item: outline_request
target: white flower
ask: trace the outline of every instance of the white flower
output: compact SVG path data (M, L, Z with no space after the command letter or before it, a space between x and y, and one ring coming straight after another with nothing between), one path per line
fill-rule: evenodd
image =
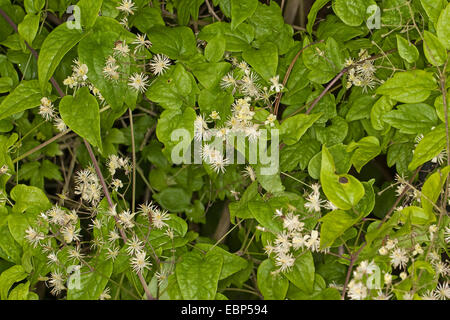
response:
M131 76L130 76L128 85L138 91L142 93L145 92L148 85L148 76L147 76L143 73L135 73Z
M422 300L438 300L438 297L435 291L433 290L427 290L424 294L420 296Z
M127 57L129 54L130 50L127 44L126 45L126 41L117 41L115 46L114 49L114 55L118 56Z
M413 256L420 254L424 254L422 253L424 252L421 246L419 245L421 244L416 244L414 248L414 251L412 253Z
M145 251L139 251L141 252L137 252L136 254L130 261L131 264L133 269L136 273L140 273L146 269L150 269L148 268L152 265L146 259L146 255Z
M306 240L305 244L307 248L308 248L312 251L318 251L320 244L319 232L316 230L312 230L310 235L305 236Z
M41 115L44 120L48 121L52 120L55 116L55 112L54 108L52 104L48 105L40 105L38 114Z
M450 299L450 289L448 281L444 282L446 283L439 283L434 291L437 299L442 300L446 300Z
M196 119L194 121L194 139L197 141L201 141L205 135L208 129L208 126L203 115L197 115Z
M107 248L107 250L106 257L108 261L110 259L114 261L117 257L118 256L120 251L118 247L114 246L111 248Z
M384 276L384 281L386 285L390 285L392 282L392 275L390 273L386 273Z
M136 52L143 48L147 48L151 47L152 43L148 40L146 38L146 34L140 35L141 34L137 34L136 39L131 43L136 45L135 52Z
M237 80L233 77L233 73L231 72L230 72L224 76L221 80L221 84L220 84L223 89L225 89L231 87L235 88L237 84Z
M53 274L52 272L48 282L50 286L51 288L52 286L51 294L55 295L55 296L60 294L62 291L66 289L64 282L65 282L62 274L58 272L54 272Z
M162 54L155 54L157 55L153 56L149 64L151 72L155 75L160 75L164 73L169 67L171 63L169 58L166 55Z
M283 227L287 229L289 232L296 231L300 231L303 229L304 225L304 223L299 221L299 216L294 214L291 212L289 212L286 216L283 221Z
M279 253L276 257L275 264L281 268L278 270L282 271L280 272L289 271L295 263L295 258L289 253Z
M382 246L378 251L379 254L382 255L387 255L388 253L388 251L386 247L384 246Z
M85 256L80 252L80 248L78 244L75 248L70 248L68 251L68 253L69 257L79 261L81 261L81 259Z
M271 78L270 79L271 84L270 89L272 91L274 91L278 93L284 88L283 84L280 84L279 81L279 75L276 76Z
M152 225L157 229L161 229L166 226L167 226L167 223L163 222L169 220L170 218L168 215L167 211L162 211L158 209L156 209L152 211Z
M398 242L398 239L388 239L385 246L386 248L387 249L389 250L394 249Z
M111 299L110 292L110 291L109 287L106 287L99 297L99 300L106 300Z
M367 287L365 287L363 283L359 282L356 282L352 279L348 285L348 296L353 300L364 300L367 296Z
M72 242L73 241L79 241L80 239L80 234L81 229L75 229L77 228L73 225L68 225L68 226L61 228L61 234L63 235L64 241L68 244Z
M445 242L448 243L450 242L450 227L448 226L446 227L445 228L444 234L445 240Z
M246 178L250 178L250 179L252 182L256 180L256 174L253 168L249 165L247 165L244 170L243 172L243 176Z
M112 184L113 189L117 192L119 189L123 187L123 184L121 180L119 179L113 179L111 184Z
M55 128L60 132L63 132L67 130L68 128L64 121L60 118L59 117L54 120L54 124Z
M284 232L279 233L276 238L275 241L276 252L287 252L291 246L290 237L290 236L287 232L283 231Z
M400 268L404 269L409 259L406 252L403 248L397 248L391 252L390 256L391 260L390 261L394 268L400 267Z
M292 235L292 247L296 250L300 248L302 248L306 246L306 241L308 236L304 236L300 233L296 233Z
M46 263L49 265L53 264L57 264L59 261L57 255L53 252L51 252L47 257L49 261Z
M34 246L32 247L37 247L41 240L45 239L45 237L43 233L37 231L30 226L25 232L26 232L26 236L24 237Z
M264 124L267 125L274 126L275 124L275 122L277 118L274 114L270 114L267 118Z
M445 277L450 274L450 266L446 263L441 261L437 261L432 263L436 271L436 274Z
M125 228L133 228L135 224L134 225L133 219L136 213L131 213L130 210L124 210L126 211L122 211L118 216L118 220L119 224L123 226Z
M210 115L210 118L214 120L220 120L221 118L218 112L214 110L213 110Z
M129 255L133 255L143 250L143 242L139 240L139 238L134 234L130 241L129 239L126 244L127 244L127 248L126 250Z
M312 193L306 196L306 200L307 200L304 205L307 209L310 212L314 211L315 212L320 212L322 206L325 201L320 199L320 193L315 191L312 192Z
M122 0L121 5L115 8L125 13L125 14L129 14L133 15L134 13L134 2L131 0Z

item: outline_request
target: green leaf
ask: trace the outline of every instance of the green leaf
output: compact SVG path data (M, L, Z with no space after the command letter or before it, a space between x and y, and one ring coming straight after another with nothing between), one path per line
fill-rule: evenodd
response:
M148 33L149 39L152 43L151 51L155 53L161 53L166 55L172 59L185 59L197 53L196 41L192 29L183 26L172 28L158 25L150 29Z
M450 50L450 26L448 22L449 20L450 22L450 2L446 7L441 13L438 20L436 28L437 34L440 41L445 47L448 50ZM442 0L443 3L444 0Z
M312 35L312 28L313 28L318 12L331 0L317 0L319 1L314 1L314 2L309 12L307 17L308 21L306 28L308 33Z
M252 201L248 203L248 207L253 216L258 222L260 224L265 228L270 231L274 233L278 233L282 232L283 228L282 222L278 219L274 219L274 214L275 210L280 208L280 201L273 198L266 202L261 200L257 201Z
M213 300L216 294L223 263L223 257L219 254L212 252L204 255L196 251L185 253L181 258L181 262L178 262L176 266L175 272L180 291L184 299L189 300Z
M8 300L28 300L29 290L30 282L28 281L25 283L21 283L12 289L8 297Z
M195 81L190 73L189 74L181 64L177 64L176 66L171 68L168 72L163 75L158 77L151 85L147 91L146 94L149 99L159 104L166 109L179 109L183 104L189 107L193 107L195 102L189 96L196 88Z
M163 19L161 15L161 12L159 8L146 6L137 12L136 11L136 16L133 22L134 24L141 32L149 34L150 29L155 26L164 26L165 24Z
M432 131L426 134L419 143L414 151L412 162L409 164L408 168L411 172L421 165L437 156L444 149L446 145L446 132L445 127L439 126Z
M432 73L421 70L410 70L412 71L401 72L397 72L393 77L389 79L376 90L377 94L386 95L395 100L405 103L419 103L425 101L430 95L432 90L436 89L437 85Z
M438 118L443 122L445 123L444 99L442 94L437 97L436 98L434 104ZM450 91L448 91L446 97L447 95L447 116L450 120Z
M423 49L426 57L429 62L434 66L441 66L446 62L447 58L447 51L445 47L435 35L430 32L425 30L423 35L424 37Z
M282 141L288 145L292 145L296 143L305 133L322 115L320 112L316 114L309 114L311 115L303 114L299 114L289 118L283 121L280 128L280 137Z
M293 31L292 27L284 22L283 15L279 6L275 1L270 1L270 5L264 5L259 3L254 14L246 20L254 29L255 41L251 44L258 49L266 43L271 42L278 46L279 54L283 55L288 52L291 47L294 46Z
M21 213L31 209L38 211L45 211L51 207L51 203L45 194L41 189L36 187L19 184L12 189L10 193L11 199L15 201L15 203L13 207L13 211Z
M190 205L191 201L190 202L191 195L184 190L185 189L172 187L171 188L167 188L163 190L163 191L159 193L154 195L154 197L160 205L171 212L181 212L188 209L189 205Z
M231 26L232 30L236 29L238 26L248 18L253 15L258 5L258 1L256 0L231 0L231 15L232 19L231 22Z
M295 144L285 147L280 150L280 170L285 172L294 171L300 164L300 169L304 170L308 165L309 161L320 151L321 145L318 141L310 138L306 136L304 136Z
M227 73L230 68L230 64L226 62L211 63L205 62L206 63L194 64L192 71L197 79L198 79L201 85L208 89L211 89L218 86L223 76Z
M45 0L25 0L24 3L25 9L27 13L29 13L33 14L37 13L41 10L42 10L45 4Z
M10 289L13 284L20 281L24 279L28 276L24 269L21 265L16 265L12 267L1 273L0 278L0 296L1 300L7 300L8 296L8 293Z
M76 96L66 96L60 101L59 109L61 116L66 125L76 133L87 140L91 145L98 147L101 151L102 147L102 143L100 131L100 119L99 106L96 99L89 91L88 87L83 87L77 91Z
M179 129L186 129L190 136L186 141L183 140L184 143L183 146L188 146L194 137L194 121L196 118L196 114L193 108L186 108L183 113L181 110L166 110L161 114L157 124L156 131L156 135L159 141L163 142L165 146L164 153L170 157L170 153L175 146L180 142L178 141L172 141L172 135L173 131Z
M372 4L376 4L374 1L364 0L334 0L333 3L333 10L340 19L346 24L350 26L360 26L364 22L367 8Z
M347 230L351 227L357 222L357 218L355 215L343 210L335 210L328 213L318 221L322 221L320 232L320 246L323 250L323 248L331 247L337 238L341 236Z
M88 34L76 29L69 29L65 22L57 27L45 38L39 55L38 64L38 76L41 89L42 91L65 55L70 50Z
M381 149L379 141L376 137L372 136L368 136L363 138L357 142L353 142L348 146L347 151L348 152L355 150L352 156L352 162L354 166L359 173L364 165L365 165L371 160L381 153Z
M387 113L392 110L393 106L396 104L395 100L390 99L388 96L383 96L373 105L370 116L371 123L374 129L377 130L383 130L386 126L383 120L383 115Z
M429 177L428 177L423 186L421 192L421 203L423 208L427 214L432 215L433 213L433 205L438 199L441 193L443 187L450 171L450 166L440 169Z
M401 133L410 134L415 134L427 132L433 127L437 125L438 119L434 108L424 103L418 104L405 104L397 106L397 110L391 111L385 114L382 119L393 127L399 129Z
M39 106L42 95L40 90L38 80L30 80L28 81L24 80L1 102L0 107L0 119L6 118L16 113Z
M72 282L70 278L68 283L73 285L69 286L67 292L67 300L98 300L101 294L104 290L108 282L113 270L113 264L112 260L108 259L104 251L95 258L89 262L90 266L94 269L92 271L86 266L80 269L80 273L79 288L77 285L75 272L72 275L74 282Z
M409 221L413 224L418 225L425 225L433 222L437 219L436 218L434 214L430 212L427 212L422 208L415 206L409 206L401 210L401 216L400 218L403 223L405 223Z
M396 36L397 38L397 43L398 51L400 55L403 59L409 63L413 63L417 61L419 57L419 52L417 48L411 43L407 40L401 36L397 34Z
M335 172L335 166L333 158L327 148L323 145L322 154L322 161L320 175L320 179L324 193L331 202L339 208L343 210L348 210L355 206L364 195L365 191L363 185L354 177L347 174L337 175Z
M80 8L81 20L81 24L87 28L91 28L95 23L98 16L103 3L103 0L80 0L77 4Z
M248 264L247 260L235 254L229 252L217 246L214 246L210 244L203 243L199 243L195 246L202 250L207 252L211 252L215 254L221 255L223 259L223 266L220 275L219 280L222 280L246 268Z
M278 64L278 49L276 45L270 42L262 45L259 49L249 48L243 52L242 56L255 70L259 74L267 81L276 75L277 68Z
M306 251L295 258L295 263L290 271L286 272L282 272L284 276L297 287L303 291L312 292L313 290L315 275L315 269L313 257L311 251Z
M336 168L336 173L340 174L347 173L350 169L352 165L351 160L351 154L346 151L347 146L346 146L341 143L332 146L327 149L331 154L334 160ZM314 179L319 179L320 175L322 156L322 151L318 152L310 161L308 165L308 172L310 176Z
M222 58L225 52L226 46L226 41L223 35L217 35L209 41L205 49L205 56L209 62L219 62Z
M346 116L346 120L349 121L354 121L363 119L367 119L370 117L370 113L373 106L376 100L377 99L373 97L368 95L362 95L351 102L350 108Z
M230 23L220 22L215 22L217 23L210 24L204 27L199 33L198 38L209 42L214 38L220 35L223 35L226 45L226 51L235 52L241 52L249 47L254 38L255 31L253 27L245 23L240 24L236 29L232 30Z
M0 258L9 263L16 264L20 264L23 251L19 243L16 242L14 238L11 234L6 223L2 226L0 226Z
M39 23L40 19L39 15L27 14L24 19L18 26L18 31L19 33L24 39L27 42L31 45L35 37L39 27Z
M262 262L258 268L257 273L257 284L259 289L266 300L283 300L286 296L289 286L289 282L281 273L277 273L273 274L277 269L273 262L269 259L267 259Z
M444 8L446 6L447 2L446 0L420 0L422 6L430 19L433 23L437 22L441 12Z

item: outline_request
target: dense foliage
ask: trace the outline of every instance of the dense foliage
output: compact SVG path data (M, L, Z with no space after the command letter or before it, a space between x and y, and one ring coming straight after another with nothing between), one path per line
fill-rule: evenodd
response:
M280 6L286 1L230 0L24 0L0 1L0 299L412 299L450 299L448 253L449 227L449 92L450 6L447 0L318 0L311 5L304 28L285 24Z

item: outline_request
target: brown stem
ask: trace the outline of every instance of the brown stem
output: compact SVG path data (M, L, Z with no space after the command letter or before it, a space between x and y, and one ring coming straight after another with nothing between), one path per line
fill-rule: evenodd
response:
M210 3L209 0L205 0L206 4L208 8L208 10L214 17L215 18L219 21L222 21L217 15L214 10L214 9Z
M283 86L285 86L287 82L291 72L296 62L304 50L311 46L319 43L324 42L324 40L320 40L320 41L309 44L301 49L296 55L289 66L283 80ZM274 114L277 116L281 98L283 93L279 92L276 99L275 103Z

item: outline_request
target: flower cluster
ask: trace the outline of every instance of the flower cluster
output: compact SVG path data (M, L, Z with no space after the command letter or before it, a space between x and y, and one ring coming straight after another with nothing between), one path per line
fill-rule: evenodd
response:
M234 57L230 58L233 68L233 69L221 79L221 87L225 90L231 88L233 94L238 93L244 96L250 97L256 100L263 100L267 103L272 95L280 92L284 89L284 85L279 82L279 75L275 76L270 79L270 87L264 86L261 84L262 82L258 74L253 71L245 61L239 61Z
M84 170L79 171L76 175L75 180L76 185L74 193L81 196L81 199L95 206L97 204L100 202L102 195L102 187L100 183L99 179L95 172L93 168L89 168Z
M299 215L291 211L285 214L282 209L277 209L274 214L274 219L281 219L283 222L283 231L277 234L273 242L266 245L265 250L268 255L275 254L275 263L279 268L276 272L283 272L288 271L294 266L297 255L301 255L304 250L308 250L312 252L327 252L327 249L323 250L320 249L320 236L318 230L312 230L310 231L304 230L305 223L301 221L302 219Z
M39 108L39 113L45 121L52 121L53 119L54 125L58 131L63 132L67 130L67 126L62 119L58 116L53 104L49 98L45 97L44 96L41 100L41 104Z
M373 60L369 60L370 56L367 51L368 50L361 49L359 56L359 60L355 62L353 59L349 58L346 61L345 66L349 68L348 77L347 88L350 88L353 84L353 86L362 87L364 92L367 92L368 89L373 89L378 81L375 75L376 69L373 63Z

